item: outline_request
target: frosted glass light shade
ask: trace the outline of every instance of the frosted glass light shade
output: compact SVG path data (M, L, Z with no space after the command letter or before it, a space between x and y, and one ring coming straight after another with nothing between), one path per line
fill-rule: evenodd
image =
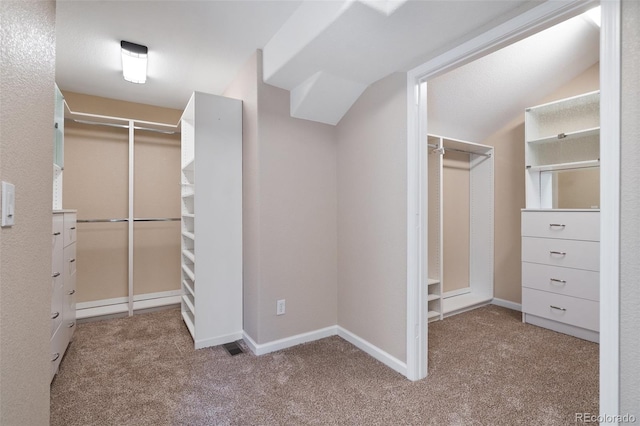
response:
M121 41L121 50L123 74L124 79L130 82L141 84L146 82L148 48L144 46L124 41Z

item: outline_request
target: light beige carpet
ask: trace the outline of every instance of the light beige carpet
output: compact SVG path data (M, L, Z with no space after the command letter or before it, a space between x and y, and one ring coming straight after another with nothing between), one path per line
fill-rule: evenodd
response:
M537 327L521 324L519 313L495 306L489 306L429 324L429 376L423 381L411 382L336 336L259 357L246 353L232 357L221 347L194 350L192 341L176 309L120 319L80 325L51 388L51 425L439 425L574 425L575 413L598 413L598 345Z

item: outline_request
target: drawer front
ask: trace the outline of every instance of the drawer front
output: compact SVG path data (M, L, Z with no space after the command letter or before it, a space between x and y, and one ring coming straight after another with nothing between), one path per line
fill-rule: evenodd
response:
M583 299L527 288L522 288L522 308L524 313L530 314L594 331L599 331L599 303L594 301Z
M595 271L599 271L599 243L591 241L582 241L527 237L522 237L522 261L542 264Z
M554 293L577 297L595 301L599 301L599 272L586 270L560 267L533 263L522 262L522 286Z
M598 211L590 212L543 211L523 211L521 225L522 236L549 238L555 238L579 240L596 241L600 241L600 215Z
M50 375L51 381L58 369L61 360L64 354L64 350L66 349L66 337L67 333L64 329L59 329L52 337L50 343L50 365L51 363Z
M77 237L76 219L77 213L70 213L64 212L64 245L65 247L75 242Z

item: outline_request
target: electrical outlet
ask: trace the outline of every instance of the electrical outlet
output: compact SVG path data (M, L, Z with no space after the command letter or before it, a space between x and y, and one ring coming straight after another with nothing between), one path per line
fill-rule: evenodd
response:
M285 314L285 299L279 299L281 300L277 300L276 316L277 315L281 315Z

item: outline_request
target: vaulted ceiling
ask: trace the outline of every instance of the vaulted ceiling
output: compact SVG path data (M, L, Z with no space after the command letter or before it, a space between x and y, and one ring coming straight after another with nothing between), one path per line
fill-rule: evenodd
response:
M364 0L168 1L92 1L57 0L57 44L56 79L62 90L179 109L184 108L193 90L221 94L256 49L263 49L265 83L291 91L291 116L332 124L337 123L368 85L395 71L406 71L466 40L541 3L536 0L471 0L467 1L379 0ZM121 72L119 43L121 39L150 47L147 84L137 85L124 81Z

